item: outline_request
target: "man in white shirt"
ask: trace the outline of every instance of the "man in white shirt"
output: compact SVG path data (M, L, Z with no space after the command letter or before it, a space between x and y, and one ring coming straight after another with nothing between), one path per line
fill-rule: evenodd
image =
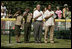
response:
M40 43L41 41L42 28L42 24L43 16L42 17L43 13L44 12L40 11L40 7L39 3L36 7L36 9L33 14L34 22L34 33L35 41L36 43Z
M47 9L45 13L44 14L45 21L46 19L44 26L45 24L45 31L44 38L44 42L47 43L48 35L48 31L50 28L50 43L54 43L53 37L54 29L54 21L55 23L54 15L54 11L51 10L51 5L49 3L48 7L48 11Z

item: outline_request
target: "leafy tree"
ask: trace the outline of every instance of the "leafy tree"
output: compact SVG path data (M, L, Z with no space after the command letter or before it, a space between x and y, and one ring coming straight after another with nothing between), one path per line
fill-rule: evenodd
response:
M71 6L71 2L69 1L2 1L0 2L4 2L8 10L11 9L13 14L14 13L17 11L17 8L21 8L22 11L24 11L26 7L30 7L31 11L33 11L33 10L36 6L37 4L41 4L41 9L42 9L48 5L49 4L53 5L52 6L52 9L55 9L57 5L58 6L63 6L66 2L69 6ZM63 7L60 8L62 9Z

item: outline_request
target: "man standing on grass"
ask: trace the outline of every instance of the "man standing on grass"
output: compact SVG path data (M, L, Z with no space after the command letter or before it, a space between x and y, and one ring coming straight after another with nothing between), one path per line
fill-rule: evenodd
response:
M54 33L54 11L51 10L51 5L50 4L46 7L48 8L44 14L45 16L44 17L46 21L45 24L45 31L44 38L44 42L47 43L48 41L47 42L48 38L48 31L50 28L50 43L54 43L53 35Z
M39 3L36 7L36 9L33 14L34 22L34 33L35 43L40 43L41 41L42 28L42 22L43 18L42 20L43 16L42 18L43 13L44 12L40 11L40 6Z
M24 29L24 42L27 43L29 42L30 35L31 29L32 17L32 13L30 13L30 8L28 6L25 10L25 12L23 14L24 20L25 18Z

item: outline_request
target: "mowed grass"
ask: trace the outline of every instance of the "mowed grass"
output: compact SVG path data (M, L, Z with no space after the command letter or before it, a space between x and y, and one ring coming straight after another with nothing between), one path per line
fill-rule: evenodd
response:
M11 43L9 45L9 36L7 35L1 35L1 48L71 48L71 40L69 39L58 39L54 38L55 43L53 44L50 43L48 38L48 43L46 45L44 42L44 38L42 38L42 43L34 43L34 38L33 35L30 39L30 43L26 43L22 42L24 41L24 36L21 36L21 39L22 43L16 43L15 38L15 36L12 36L11 39Z

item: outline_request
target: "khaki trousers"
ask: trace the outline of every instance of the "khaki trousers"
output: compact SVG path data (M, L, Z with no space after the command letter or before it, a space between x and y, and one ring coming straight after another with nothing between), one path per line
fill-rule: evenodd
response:
M54 29L54 25L50 26L45 26L45 32L44 37L44 41L47 42L48 38L48 32L50 28L50 41L53 41Z

